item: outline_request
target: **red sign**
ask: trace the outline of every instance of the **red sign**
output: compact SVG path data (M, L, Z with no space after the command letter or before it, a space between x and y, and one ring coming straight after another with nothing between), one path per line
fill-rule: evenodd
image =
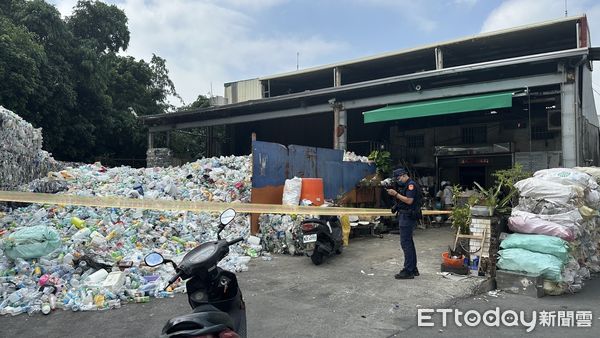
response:
M460 164L489 164L489 159L487 158L465 158L460 160Z

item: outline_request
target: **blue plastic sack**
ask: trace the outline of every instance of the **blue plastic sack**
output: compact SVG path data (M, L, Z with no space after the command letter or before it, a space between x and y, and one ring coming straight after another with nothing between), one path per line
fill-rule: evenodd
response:
M536 275L541 275L546 279L554 281L561 281L561 274L565 263L555 256L547 254L534 252L528 250L517 248L511 248L509 249L504 249L499 251L500 257L497 263L498 268L518 272L524 272Z
M525 234L518 234L517 233L508 235L500 244L501 249L520 248L535 252L553 255L558 258L564 263L568 260L569 254L568 242L558 237L545 235Z
M46 255L58 248L61 242L57 231L49 227L39 225L41 226L35 226L22 228L10 234L2 243L2 248L7 257L12 259L21 258L27 259L34 258L38 258Z

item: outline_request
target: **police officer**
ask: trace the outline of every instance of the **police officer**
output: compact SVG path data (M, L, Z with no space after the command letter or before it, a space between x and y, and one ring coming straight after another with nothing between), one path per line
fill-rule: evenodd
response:
M404 253L404 267L399 273L395 275L395 279L412 279L416 276L420 276L417 267L417 261L416 252L413 239L413 234L417 221L414 208L417 207L415 202L418 186L414 180L409 177L408 171L403 168L399 168L393 171L393 176L399 181L401 188L397 191L393 189L387 189L388 194L397 201L398 214L401 246Z

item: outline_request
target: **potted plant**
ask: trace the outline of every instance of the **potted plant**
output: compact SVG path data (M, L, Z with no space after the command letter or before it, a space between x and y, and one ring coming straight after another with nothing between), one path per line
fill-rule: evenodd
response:
M476 204L487 208L487 215L481 215L484 216L492 216L495 214L510 214L511 208L518 203L518 191L514 186L515 183L526 178L531 177L531 173L524 171L520 164L516 164L515 167L504 170L499 170L493 173L496 178L495 185L485 190L481 185L474 181L480 196Z
M498 206L498 201L499 195L501 191L502 185L498 184L488 189L484 189L481 185L476 182L474 183L479 191L479 196L477 199L477 201L471 210L471 211L480 215L481 216L492 216ZM485 207L486 212L482 212L477 209L478 206L482 206Z

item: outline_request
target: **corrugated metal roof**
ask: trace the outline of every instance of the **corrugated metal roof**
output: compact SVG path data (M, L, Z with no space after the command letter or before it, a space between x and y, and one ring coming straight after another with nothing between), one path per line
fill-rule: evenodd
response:
M554 25L558 23L576 21L583 19L586 15L578 15L554 20L546 21L534 24L526 25L500 30L478 34L472 36L451 40L444 42L431 44L418 47L389 52L361 58L308 68L301 70L294 71L260 77L259 80L267 80L280 78L298 75L344 66L371 61L387 57L401 55L433 48L446 46L469 41L488 38L489 37L501 35L514 32L522 32L546 26Z

